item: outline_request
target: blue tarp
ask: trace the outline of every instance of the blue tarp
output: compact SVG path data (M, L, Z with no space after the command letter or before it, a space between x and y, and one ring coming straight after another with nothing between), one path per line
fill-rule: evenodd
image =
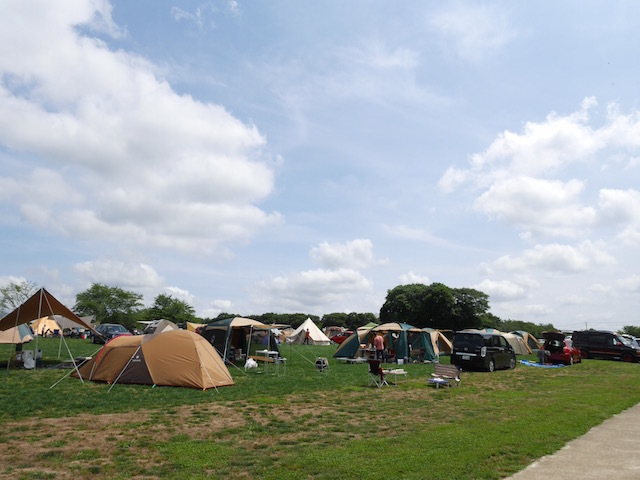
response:
M565 367L565 365L561 364L542 364L534 362L527 360L520 360L520 363L524 365L529 366L544 368L558 368Z

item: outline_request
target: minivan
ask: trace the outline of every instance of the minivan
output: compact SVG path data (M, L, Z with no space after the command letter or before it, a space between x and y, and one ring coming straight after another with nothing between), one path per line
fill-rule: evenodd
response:
M463 368L468 367L485 369L491 372L499 368L515 368L516 364L516 356L512 347L502 335L495 333L469 329L457 332L454 337L450 363Z
M627 342L617 334L609 331L604 331L589 330L585 331L573 331L572 338L574 346L581 350L583 358L595 358L619 360L627 362L636 362L640 360L640 350Z

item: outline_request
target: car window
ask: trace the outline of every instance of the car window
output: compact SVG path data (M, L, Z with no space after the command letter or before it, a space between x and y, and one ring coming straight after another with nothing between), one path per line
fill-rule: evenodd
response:
M457 333L454 338L454 348L475 348L482 347L482 336L474 334Z

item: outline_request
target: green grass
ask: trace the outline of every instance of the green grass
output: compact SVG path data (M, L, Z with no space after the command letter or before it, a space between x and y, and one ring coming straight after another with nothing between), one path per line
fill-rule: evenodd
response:
M268 372L244 372L230 367L236 386L204 391L180 388L117 385L107 394L109 386L66 378L53 388L49 388L69 371L56 368L59 343L51 338L40 341L48 368L32 371L5 369L10 348L0 345L0 360L4 365L0 378L0 422L5 426L0 434L0 461L0 478L54 478L59 475L86 478L166 478L363 479L387 477L407 479L501 479L520 470L535 459L555 451L609 417L640 402L639 364L594 360L562 369L541 369L519 365L515 370L493 372L463 372L461 388L437 389L426 385L425 378L434 370L431 365L407 364L408 382L382 389L367 387L367 366L336 363L331 356L336 347L286 346L287 375L276 377L273 365ZM74 356L91 354L98 348L87 341L73 340L68 342ZM315 356L329 357L331 367L321 374L314 367ZM10 448L19 439L30 446L33 454L25 460L17 447ZM68 433L59 433L67 421L73 421ZM83 443L100 440L101 445Z

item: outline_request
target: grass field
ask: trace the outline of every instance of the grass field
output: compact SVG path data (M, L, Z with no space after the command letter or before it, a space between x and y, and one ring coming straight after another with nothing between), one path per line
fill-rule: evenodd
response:
M236 386L204 391L180 388L116 385L108 394L109 385L64 378L68 370L55 368L60 344L52 338L39 341L48 368L32 371L6 369L9 347L0 344L0 360L4 366L0 379L0 479L99 478L364 479L500 479L519 471L536 458L551 453L613 415L640 402L640 365L591 359L567 368L543 369L518 365L515 370L492 372L463 372L461 388L439 389L426 385L426 377L434 370L431 365L407 364L408 382L380 389L367 387L367 366L339 364L331 357L336 347L285 346L283 352L287 359L287 376L274 376L275 370L247 373L231 368ZM73 355L92 355L98 347L85 340L68 340ZM313 366L316 356L329 357L330 368L321 374ZM63 345L61 359L68 359Z

